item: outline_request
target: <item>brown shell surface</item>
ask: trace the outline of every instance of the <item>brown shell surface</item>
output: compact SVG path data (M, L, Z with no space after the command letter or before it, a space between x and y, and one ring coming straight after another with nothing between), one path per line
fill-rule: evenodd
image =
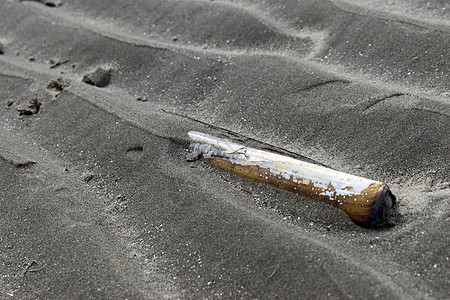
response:
M317 200L330 204L342 210L357 224L364 227L370 227L377 223L381 214L385 195L389 190L386 184L380 183L372 183L359 193L350 196L337 193L331 181L325 189L313 185L315 184L306 178L292 178L287 179L282 176L273 174L269 168L263 168L257 165L242 165L233 163L226 159L219 157L206 158L201 155L201 160L231 173L234 173L242 177L273 185L279 188L283 189ZM353 186L348 186L344 188L349 191L354 191ZM304 181L309 184L303 184Z

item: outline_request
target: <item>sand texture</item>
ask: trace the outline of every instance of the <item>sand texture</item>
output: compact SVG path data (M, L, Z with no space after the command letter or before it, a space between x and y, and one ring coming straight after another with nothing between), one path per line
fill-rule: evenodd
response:
M177 0L146 1L86 0L40 1L0 0L0 299L209 299L375 299L450 299L450 53L450 5L448 1L295 0ZM190 129L219 135L221 130L208 127L206 122L310 157L340 171L388 183L398 202L396 218L389 224L370 230L357 227L343 212L331 206L227 173L186 156Z

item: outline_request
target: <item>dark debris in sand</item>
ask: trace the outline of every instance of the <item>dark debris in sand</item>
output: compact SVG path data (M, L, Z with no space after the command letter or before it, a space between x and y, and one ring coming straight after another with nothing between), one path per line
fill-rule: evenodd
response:
M30 100L29 103L23 106L18 108L17 111L19 116L29 116L34 115L39 113L41 105L42 105L41 101L37 98L34 98Z
M51 80L46 86L47 89L53 90L57 92L61 92L67 87L70 85L70 82L62 79L63 78L58 78L54 80Z

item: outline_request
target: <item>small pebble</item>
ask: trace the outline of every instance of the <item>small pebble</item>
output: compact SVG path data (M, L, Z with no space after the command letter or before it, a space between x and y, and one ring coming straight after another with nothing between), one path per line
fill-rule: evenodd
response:
M87 74L83 76L82 81L88 84L93 85L99 87L104 87L109 83L110 77L110 71L101 68L97 68L94 72Z
M84 175L82 179L83 179L84 182L88 183L90 181L94 178L94 174L90 173L88 173Z
M42 1L43 4L50 7L58 7L62 5L62 2L60 1L53 1L49 0L46 0Z
M139 96L135 98L137 99L136 100L141 102L145 102L149 100L145 97Z

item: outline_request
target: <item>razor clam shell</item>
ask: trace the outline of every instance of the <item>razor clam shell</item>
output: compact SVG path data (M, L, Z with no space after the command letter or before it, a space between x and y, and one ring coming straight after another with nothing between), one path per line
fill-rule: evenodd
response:
M379 221L382 215L384 205L388 208L393 206L395 198L391 193L388 186L384 183L349 174L319 165L271 152L256 149L238 144L226 139L215 137L201 132L189 131L189 136L194 142L189 146L190 151L199 154L202 160L220 168L238 175L272 185L336 206L346 212L354 222L363 227L372 227Z

